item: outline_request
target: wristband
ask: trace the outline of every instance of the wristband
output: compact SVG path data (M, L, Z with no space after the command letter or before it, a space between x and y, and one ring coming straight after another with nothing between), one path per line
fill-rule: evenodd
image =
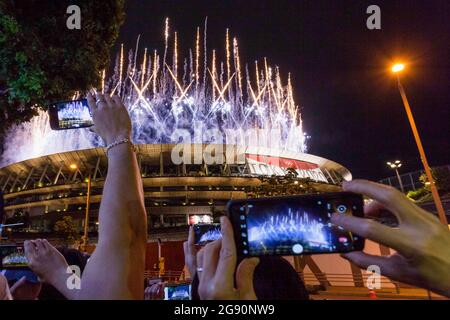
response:
M136 149L133 143L128 138L124 138L124 139L119 140L112 143L108 145L107 144L106 150L107 156L110 149L111 149L117 146L125 143L129 143L132 147L132 149L135 153Z

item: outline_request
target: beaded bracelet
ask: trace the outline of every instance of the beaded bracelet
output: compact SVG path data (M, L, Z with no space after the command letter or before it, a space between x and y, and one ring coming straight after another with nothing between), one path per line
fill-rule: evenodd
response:
M121 144L128 143L132 146L133 151L135 151L135 147L133 143L127 138L125 138L114 142L110 144L106 147L106 152L108 155L109 150Z

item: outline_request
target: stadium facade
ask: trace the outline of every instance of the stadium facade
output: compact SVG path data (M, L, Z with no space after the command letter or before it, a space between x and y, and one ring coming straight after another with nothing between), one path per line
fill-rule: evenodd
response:
M180 145L168 144L147 144L137 146L137 153L145 194L145 202L148 214L148 224L150 237L162 237L167 240L186 238L186 225L194 222L211 221L215 212L224 212L227 200L254 196L253 191L267 182L264 178L273 177L282 178L294 168L297 181L302 188L302 182L318 191L335 191L343 180L351 180L351 174L346 168L335 162L308 154L262 148L241 147L226 145L216 145L215 150L223 150L222 163L209 165L205 161L205 156L211 146L191 144L182 146L182 153L189 154L192 160L179 164L174 163L173 154ZM91 178L89 221L90 238L95 241L98 224L98 211L107 170L107 159L104 147L49 155L12 164L0 169L0 186L4 195L6 219L14 222L14 217L23 217L27 222L26 226L20 229L20 236L26 238L42 234L54 236L53 229L55 222L65 216L71 216L77 225L81 234L84 227L87 195L87 180Z

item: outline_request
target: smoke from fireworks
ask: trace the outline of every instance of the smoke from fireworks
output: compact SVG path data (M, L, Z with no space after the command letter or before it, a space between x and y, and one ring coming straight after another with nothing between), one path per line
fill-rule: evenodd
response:
M183 130L192 136L190 143L208 143L210 138L204 136L203 132L213 129L220 132L231 131L240 138L237 143L248 146L266 147L297 152L306 152L305 136L303 132L301 118L294 100L290 74L284 85L278 67L272 68L264 58L262 70L256 61L254 72L249 71L249 67L241 64L237 38L230 43L230 31L226 29L224 51L213 50L211 62L207 60L209 53L205 52L206 46L206 22L203 37L204 44L202 52L200 27L197 29L193 53L183 60L179 54L180 40L175 32L173 45L169 40L170 36L169 19L165 19L163 59L156 50L139 50L139 39L134 52L130 50L127 57L125 47L121 45L113 75L106 79L103 72L100 92L111 92L121 96L132 118L134 144L178 143L178 137L172 134L178 130ZM48 115L42 112L29 122L17 126L10 130L6 138L5 148L1 161L1 166L35 157L62 152L96 147L101 145L101 139L86 129L59 131L52 131L49 126ZM256 142L250 142L246 139L249 130L270 130L279 132L276 146L266 139ZM222 53L226 62L217 61ZM220 144L228 141L212 141ZM139 51L143 51L143 55L139 58ZM168 55L170 49L174 54ZM203 59L203 64L198 60Z

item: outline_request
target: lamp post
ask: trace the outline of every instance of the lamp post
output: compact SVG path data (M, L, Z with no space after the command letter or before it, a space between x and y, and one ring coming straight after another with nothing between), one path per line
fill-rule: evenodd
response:
M405 109L417 146L420 156L427 178L430 183L430 187L432 195L438 214L440 220L442 224L448 225L444 209L441 201L433 178L431 172L420 137L418 132L412 112L403 87L400 80L400 74L405 68L404 64L399 63L392 66L392 71L397 77L398 87L402 100Z
M85 182L87 182L87 190L86 207L84 223L84 233L82 238L82 242L81 249L84 253L86 250L88 239L89 216L90 204L91 183L91 172L89 169L89 174L88 178L85 179ZM72 170L78 170L78 166L76 164L72 164L68 167Z
M86 251L88 240L88 236L89 216L90 203L91 183L91 174L89 171L89 175L87 179L87 190L86 209L85 214L84 231L82 247L83 252L87 252Z
M400 160L397 160L393 162L387 162L387 164L390 168L395 170L396 174L402 193L405 193L404 187L400 176L399 173L398 169L402 166L402 164Z

